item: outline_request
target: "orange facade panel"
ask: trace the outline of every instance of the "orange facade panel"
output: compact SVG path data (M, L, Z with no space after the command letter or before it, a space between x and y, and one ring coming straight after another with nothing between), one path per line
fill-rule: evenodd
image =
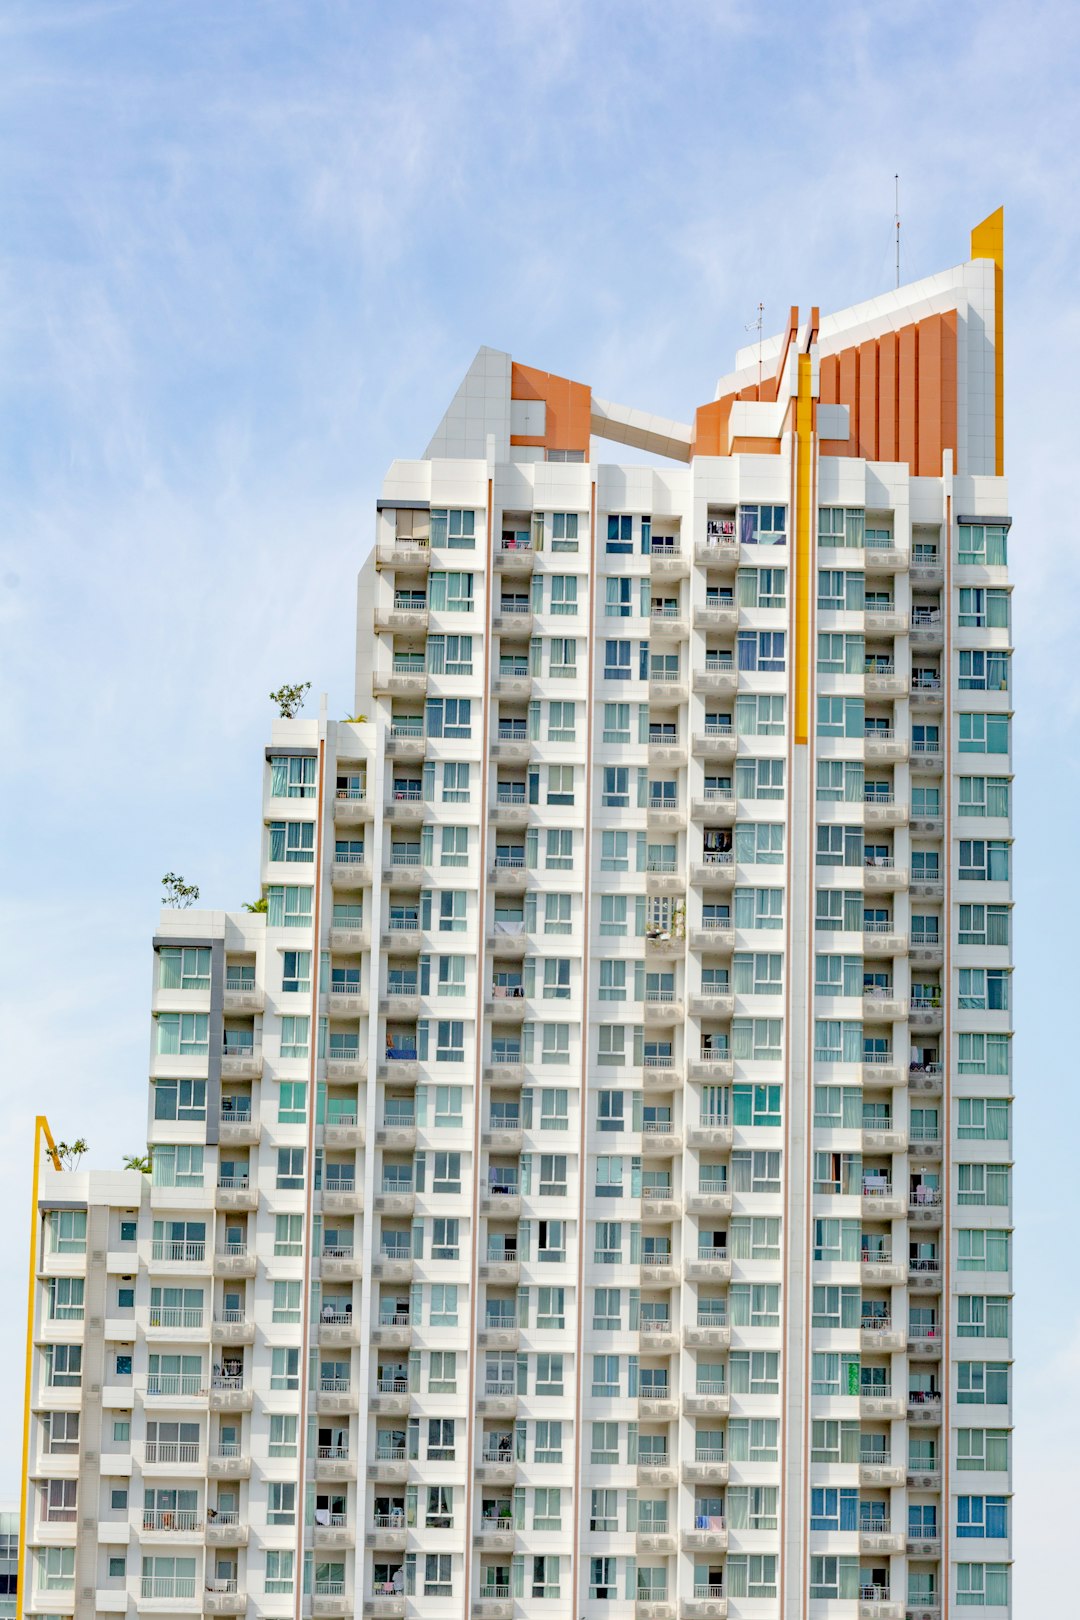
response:
M511 398L518 400L543 400L546 406L545 433L541 436L512 435L511 444L542 447L548 450L570 450L588 453L591 429L591 390L589 386L513 362L511 377Z

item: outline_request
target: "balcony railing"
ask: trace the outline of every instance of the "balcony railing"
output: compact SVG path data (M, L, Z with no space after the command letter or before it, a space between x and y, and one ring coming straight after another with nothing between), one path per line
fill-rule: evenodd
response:
M338 800L347 800L355 802L360 802L366 800L367 795L367 791L366 787L337 788L335 796Z
M665 1451L651 1451L647 1452L639 1452L639 1466L664 1468L670 1466L670 1455Z
M206 1247L205 1240L189 1240L175 1241L155 1239L152 1245L152 1258L156 1261L201 1262L205 1257Z
M150 1306L148 1326L154 1328L195 1329L203 1327L203 1307L166 1306Z
M696 1254L696 1259L700 1261L726 1261L730 1255L727 1247L717 1247L699 1247Z
M326 1394L349 1394L351 1389L351 1379L347 1377L322 1377L319 1382L319 1392Z
M148 1379L146 1394L151 1397L198 1396L206 1390L205 1374L197 1373L152 1374Z
M726 1328L728 1324L728 1317L725 1309L704 1309L698 1308L696 1320L698 1326L704 1328Z
M195 1463L199 1461L200 1448L198 1440L192 1441L147 1441L145 1448L145 1462L149 1464L154 1463Z
M144 1600L165 1599L193 1599L196 1594L196 1578L192 1576L154 1576L144 1575L141 1579L141 1595Z
M891 1462L891 1451L887 1449L861 1451L858 1459L860 1466L875 1467L888 1466Z
M725 1595L725 1587L721 1584L695 1584L693 1588L693 1595L695 1600L722 1600Z
M196 1532L202 1529L203 1519L202 1514L196 1509L171 1509L146 1509L143 1514L143 1531L154 1531Z

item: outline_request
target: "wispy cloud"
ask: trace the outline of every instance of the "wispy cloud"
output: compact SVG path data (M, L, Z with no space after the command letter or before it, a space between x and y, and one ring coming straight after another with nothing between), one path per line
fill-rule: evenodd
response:
M15 0L0 17L0 607L9 939L20 943L6 981L13 1098L0 1155L9 1220L22 1233L31 1092L48 1098L63 1131L125 1147L144 1102L148 941L160 873L182 869L214 906L248 899L257 877L258 769L271 686L309 677L341 714L351 705L353 576L370 543L373 494L391 457L420 451L479 342L593 383L599 394L685 419L727 367L760 298L774 327L792 302L837 308L891 283L892 174L901 172L905 275L915 277L965 257L969 226L1003 200L1007 208L1009 439L1017 596L1021 860L1029 901L1017 924L1023 1093L1037 1079L1042 1110L1065 1120L1074 1104L1061 1065L1060 1010L1072 993L1074 864L1035 822L1034 805L1075 803L1080 676L1072 654L1080 562L1069 526L1080 308L1074 273L1080 227L1065 204L1080 180L1080 116L1073 83L1080 10L1061 4L868 7L846 0L821 5L482 0L466 6L163 1L155 6ZM1017 1198L1039 1223L1079 1215L1066 1130L1020 1160ZM1054 1611L1068 1580L1059 1544L1039 1539L1031 1515L1018 1521L1020 1612ZM1018 1387L1038 1432L1052 1445L1062 1370L1020 1319ZM1057 1255L1024 1239L1028 1298L1061 1296ZM8 1289L24 1285L17 1243L0 1260ZM0 1369L18 1382L18 1349L3 1348ZM1021 1447L1017 1478L1032 1481L1037 1460Z

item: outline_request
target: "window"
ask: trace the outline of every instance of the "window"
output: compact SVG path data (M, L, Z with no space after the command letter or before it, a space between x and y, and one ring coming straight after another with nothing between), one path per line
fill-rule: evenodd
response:
M960 524L958 531L958 543L957 562L961 565L984 566L1006 566L1008 525Z
M159 951L159 988L205 991L210 989L210 974L211 952L207 947L161 947Z
M68 1210L51 1211L48 1217L50 1245L52 1253L63 1254L80 1254L86 1252L86 1230L87 1216L86 1211Z
M277 1347L271 1351L271 1389L294 1390L299 1389L299 1349Z
M473 577L472 573L432 571L429 577L428 601L432 611L471 612L473 608Z
M957 1577L956 1600L958 1606L969 1606L1006 1607L1009 1602L1008 1564L1003 1563L991 1564L957 1563Z
M959 856L958 877L964 881L1007 881L1009 876L1010 858L1008 841L994 840L960 839L959 844Z
M317 759L313 757L297 757L275 756L270 759L271 783L271 796L276 797L301 798L315 798L317 789L316 782Z
M37 1585L42 1592L74 1591L75 1559L77 1549L73 1547L45 1547L36 1549Z
M1006 1098L961 1098L957 1100L958 1114L958 1140L987 1140L1008 1141L1010 1134L1010 1104Z
M309 1015L286 1015L281 1017L281 1041L280 1054L282 1058L306 1058L308 1054L309 1026Z
M431 698L426 705L426 722L428 736L435 739L464 740L471 738L471 698Z
M732 1597L773 1598L777 1595L777 1559L775 1555L729 1555L726 1562L727 1583L728 1595Z
M572 702L549 702L548 707L548 740L555 742L574 742L576 738L576 705Z
M273 821L269 825L269 844L268 857L273 862L311 863L314 859L314 843L315 823L310 821L300 822Z
M740 671L783 672L785 668L786 633L782 631L747 631L738 632L737 645L738 667Z
M734 891L734 924L741 929L761 929L780 930L783 925L783 890L778 888L739 889Z
M430 1393L456 1393L456 1351L432 1351L429 1358L428 1379L428 1389Z
M158 1013L157 1019L158 1052L163 1055L205 1056L209 1049L209 1015L197 1013Z
M629 792L629 769L623 765L619 767L604 767L602 775L602 803L604 807L628 808L630 803Z
M858 1490L851 1488L818 1488L811 1491L811 1529L825 1531L855 1531L858 1526Z
M286 950L282 954L282 991L289 993L309 993L311 988L310 979L311 953L307 951Z
M278 1189L302 1190L304 1183L304 1161L305 1153L303 1148L278 1148L277 1153L277 1170L276 1185Z
M444 1193L461 1193L461 1152L449 1152L441 1151L434 1154L432 1191Z
M628 680L632 678L632 643L628 640L618 640L606 639L604 645L604 656L603 677L608 680Z
M458 1289L456 1284L432 1284L430 1290L430 1306L429 1321L432 1326L455 1326L458 1321Z
M1009 1369L1007 1363L991 1362L957 1362L957 1404L1006 1405L1009 1398Z
M620 515L610 514L607 519L607 533L606 550L608 554L628 554L632 552L632 517L628 515Z
M819 696L817 700L817 734L823 737L837 737L860 738L864 736L864 699L839 696Z
M79 1448L80 1416L79 1412L52 1412L44 1414L43 1420L46 1436L46 1451L51 1455L77 1453Z
M266 1570L264 1588L267 1595L276 1595L291 1594L294 1587L294 1551L268 1549L266 1555Z
M302 1081L281 1081L278 1085L278 1123L297 1123L302 1124L306 1122L306 1105L307 1083Z
M786 539L786 505L754 505L740 505L738 536L741 544L783 545Z
M275 1215L274 1256L302 1256L303 1215L293 1215L280 1215Z
M444 762L442 769L442 797L444 802L467 803L470 799L470 763L454 762Z
M958 1248L958 1270L971 1272L1004 1271L1009 1270L1009 1232L993 1229L960 1229L957 1234Z
M1005 1496L959 1496L957 1500L957 1538L1004 1539L1008 1533L1008 1502Z
M957 1430L957 1467L961 1470L992 1471L1005 1471L1008 1467L1008 1430L961 1429Z
M816 798L818 802L863 802L865 793L864 780L864 768L861 762L834 760L819 760L817 766Z
M59 1344L45 1347L46 1367L46 1381L49 1387L78 1387L81 1383L82 1361L82 1345L69 1345Z
M862 548L864 544L865 514L864 509L851 509L822 507L818 509L818 535L820 548Z
M819 569L817 605L819 611L845 611L860 612L864 609L865 597L864 574L860 571L850 571Z
M301 1282L290 1280L283 1281L279 1280L273 1283L272 1321L276 1323L299 1323L301 1319Z
M1010 683L1010 665L1011 655L1008 651L960 650L959 655L959 676L958 685L960 690L997 691L1008 691Z
M295 1524L296 1500L296 1485L290 1482L270 1482L267 1486L267 1521L269 1525L291 1525Z
M562 1463L562 1421L538 1420L535 1425L534 1448L534 1461L538 1463Z
M291 1458L298 1455L298 1419L296 1415L286 1414L271 1414L269 1420L269 1457Z
M1010 1300L1004 1296L961 1295L957 1301L957 1336L971 1338L1007 1338L1009 1334Z
M786 604L786 568L739 568L737 575L737 598L740 606L767 608L784 608Z
M430 544L432 548L465 549L471 550L475 548L475 526L476 512L468 510L444 510L432 509L430 516Z
M986 753L1007 754L1009 750L1009 716L1001 714L960 713L958 717L958 748L961 753Z
M984 1074L1006 1076L1010 1074L1010 1039L1009 1035L966 1033L961 1032L958 1036L958 1073L963 1074Z

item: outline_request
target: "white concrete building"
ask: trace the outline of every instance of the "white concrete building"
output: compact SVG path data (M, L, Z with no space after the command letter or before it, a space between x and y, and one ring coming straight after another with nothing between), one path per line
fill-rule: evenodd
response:
M277 721L263 763L262 912L165 911L154 946L149 1175L43 1172L31 1313L25 1614L346 1615L613 1620L925 1620L978 1606L992 1620L1008 1614L1010 1553L1011 747L1008 516L1001 433L1001 220L995 215L974 233L971 262L838 315L801 321L739 362L686 426L598 400L588 389L482 349L423 457L390 468L359 593L356 722ZM669 458L666 465L611 465L590 454L598 436Z

